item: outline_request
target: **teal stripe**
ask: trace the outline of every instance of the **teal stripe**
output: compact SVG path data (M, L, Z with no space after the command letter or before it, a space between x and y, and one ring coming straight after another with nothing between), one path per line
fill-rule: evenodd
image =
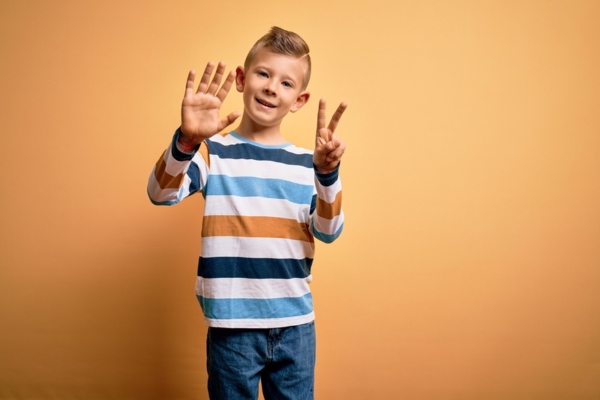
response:
M199 302L206 317L212 319L263 319L286 318L310 314L313 310L312 293L308 293L302 297L286 298L264 299L216 299L197 296Z
M149 191L147 191L147 194L150 200L154 205L163 206L169 206L174 205L178 203L183 199L184 187L181 187L178 192L178 196L177 199L168 201L160 202L153 200L151 196L150 195Z
M280 179L267 179L251 177L231 177L224 175L211 175L205 189L206 196L215 195L230 195L244 197L259 197L275 199L284 199L297 204L311 204L314 189L312 185L304 185Z
M344 225L342 224L337 231L333 234L327 234L317 231L314 226L314 222L313 220L312 227L312 232L315 238L325 243L331 243L338 238L341 234Z

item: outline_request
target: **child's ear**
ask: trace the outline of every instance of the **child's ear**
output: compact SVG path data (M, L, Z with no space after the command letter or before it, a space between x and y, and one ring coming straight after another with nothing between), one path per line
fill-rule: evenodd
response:
M239 66L236 69L236 88L238 92L243 92L244 88L245 80L245 73L243 67Z
M303 106L307 103L310 97L310 93L308 92L302 92L297 98L295 102L292 106L290 110L290 112L295 112L297 111Z

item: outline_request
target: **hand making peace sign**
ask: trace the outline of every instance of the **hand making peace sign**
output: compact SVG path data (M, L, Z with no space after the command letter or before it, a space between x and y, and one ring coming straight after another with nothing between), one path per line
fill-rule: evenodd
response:
M339 136L334 133L337 126L348 104L343 102L339 105L330 122L326 128L326 103L325 99L321 99L319 105L315 146L315 150L313 156L313 161L318 171L323 173L331 171L337 167L344 152L346 147L345 142Z
M228 93L235 79L235 71L231 71L219 90L226 66L224 62L219 62L216 72L211 83L211 76L214 69L214 62L209 62L204 71L198 88L194 94L195 71L190 71L187 78L185 93L182 104L181 117L181 140L186 146L193 147L199 144L204 140L216 134L235 121L242 114L237 111L231 113L224 118L219 117L220 108Z

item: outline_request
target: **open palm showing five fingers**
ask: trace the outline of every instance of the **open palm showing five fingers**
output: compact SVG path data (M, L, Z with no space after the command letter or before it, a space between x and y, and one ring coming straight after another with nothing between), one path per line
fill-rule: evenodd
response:
M235 121L242 114L238 112L232 112L224 118L220 118L220 109L235 79L235 71L229 72L223 84L219 89L225 70L225 63L219 62L216 72L211 82L211 76L214 69L214 63L210 62L206 66L197 90L194 92L195 71L190 71L188 75L181 113L181 140L189 146L194 146L199 144L204 140L214 135Z

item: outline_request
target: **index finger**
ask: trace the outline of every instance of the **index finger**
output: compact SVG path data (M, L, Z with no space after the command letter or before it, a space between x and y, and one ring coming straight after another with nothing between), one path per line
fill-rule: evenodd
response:
M317 122L317 133L320 129L325 128L326 122L326 100L322 98L319 103Z
M328 129L332 132L334 132L344 112L347 107L347 103L346 102L342 102L338 107L331 120L328 126Z
M186 82L186 88L184 93L184 97L193 94L193 90L195 78L195 72L196 71L193 70L189 71L188 76Z

